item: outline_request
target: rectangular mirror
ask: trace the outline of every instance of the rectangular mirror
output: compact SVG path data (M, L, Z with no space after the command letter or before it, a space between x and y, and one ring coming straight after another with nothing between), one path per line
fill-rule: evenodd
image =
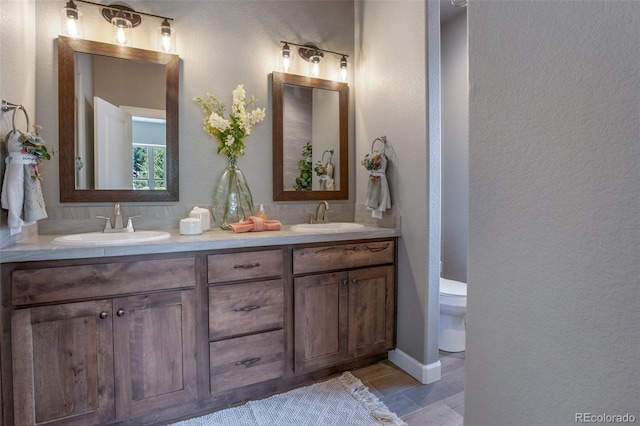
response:
M291 74L274 72L272 78L273 120L273 201L318 200L348 200L348 84Z
M58 37L60 166L60 202L179 201L178 153L178 89L179 57L175 55L91 41Z

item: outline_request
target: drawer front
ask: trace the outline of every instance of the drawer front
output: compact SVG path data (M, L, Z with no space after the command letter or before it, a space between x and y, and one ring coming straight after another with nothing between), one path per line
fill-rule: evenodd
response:
M210 340L218 339L235 335L246 334L283 327L284 315L284 287L282 278L275 280L209 287L209 334Z
M86 265L51 267L37 269L15 270L12 275L12 304L17 305L52 302L117 295L137 292L190 287L196 286L195 257L133 261Z
M246 252L215 254L208 256L208 283L214 283L261 278L282 276L283 272L283 251L279 249L277 250L266 250Z
M211 393L215 394L239 387L261 382L283 376L284 372L284 330L269 332L210 343L210 373Z
M395 245L393 240L387 241L380 241L318 247L302 248L293 250L293 270L294 274L299 274L376 265L393 263L395 259Z

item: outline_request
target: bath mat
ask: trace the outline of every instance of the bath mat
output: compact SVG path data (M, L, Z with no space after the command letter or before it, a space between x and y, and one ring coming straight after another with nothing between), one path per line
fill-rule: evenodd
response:
M251 401L241 406L223 410L200 417L172 424L172 426L337 426L406 426L405 422L392 412L355 377L350 372L345 372L339 377L297 389L261 400Z

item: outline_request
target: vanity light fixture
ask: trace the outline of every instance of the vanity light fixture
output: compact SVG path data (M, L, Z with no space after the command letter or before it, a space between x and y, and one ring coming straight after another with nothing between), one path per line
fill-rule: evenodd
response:
M112 5L105 5L85 0L74 0L76 1L100 7L102 16L113 26L114 36L114 41L120 45L131 45L132 35L132 29L141 24L142 20L142 15L161 19L162 22L159 28L158 50L165 52L173 52L175 49L175 30L172 29L169 23L173 18L145 13L136 11L128 6L114 4ZM73 0L68 0L62 11L63 25L63 34L75 38L82 37L80 21L82 14Z
M320 48L312 44L298 44L286 41L280 41L283 45L282 52L282 68L284 72L288 72L291 62L290 45L298 46L298 55L311 64L310 74L314 77L318 77L320 74L320 63L324 57L324 53L329 53L340 57L339 66L339 80L343 82L347 82L347 54L332 51Z

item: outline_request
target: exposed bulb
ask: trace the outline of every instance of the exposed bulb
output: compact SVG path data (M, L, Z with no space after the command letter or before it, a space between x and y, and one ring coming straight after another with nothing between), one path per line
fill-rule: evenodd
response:
M346 82L347 80L347 63L346 56L342 56L341 60L340 61L340 71L339 78L341 82Z
M169 53L173 51L175 44L174 38L175 32L171 27L166 17L159 28L159 38L158 49L163 52Z
M312 65L312 69L311 72L314 77L318 77L320 73L319 62L320 64L320 56L316 55L311 58Z
M123 46L131 44L131 40L130 33L132 25L130 21L120 12L116 16L112 18L111 22L115 29L114 39L116 43Z
M62 8L62 34L74 38L81 38L82 36L81 24L80 20L82 15L73 1L68 1L65 7Z
M285 43L282 50L282 67L284 72L288 72L291 64L290 51L289 44Z

